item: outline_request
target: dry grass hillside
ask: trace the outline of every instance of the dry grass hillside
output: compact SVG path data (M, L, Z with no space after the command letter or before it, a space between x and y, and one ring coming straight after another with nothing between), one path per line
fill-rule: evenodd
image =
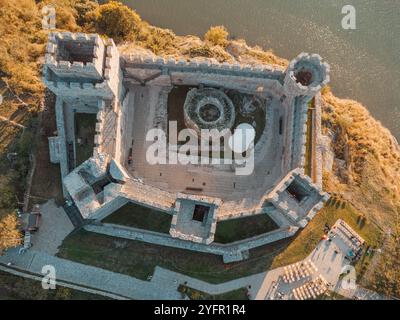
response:
M383 271L379 273L373 270L365 281L375 287L384 288L385 292L399 295L398 289L400 281L398 268L387 268L399 264L399 256L390 252L399 252L398 228L400 205L400 153L398 145L387 129L374 119L364 107L355 101L339 99L333 95L329 89L324 89L323 96L325 104L323 111L323 123L324 133L331 137L334 159L333 170L326 170L324 177L325 188L344 203L340 210L348 214L364 216L375 229L369 229L383 234L371 238L379 238L391 227L392 233L376 267ZM39 141L37 133L41 126L40 120L43 108L44 89L40 78L45 44L48 31L41 28L41 8L52 1L18 0L0 0L0 69L0 93L5 97L0 109L0 218L12 213L17 206L17 197L21 199L24 190L26 173L29 167L29 153L36 153L35 144ZM59 30L97 32L106 37L113 37L124 54L135 50L143 53L191 59L204 57L213 58L221 62L225 61L252 64L264 63L285 67L288 62L261 48L248 46L244 40L230 40L228 30L221 26L211 27L203 39L193 36L177 36L172 31L155 27L142 20L136 12L117 2L111 2L101 5L92 0L57 0L56 5L56 25ZM325 220L340 217L338 209L333 205L321 212ZM17 152L19 157L10 162L6 155L11 152ZM299 236L298 241L311 235L311 227ZM305 246L295 240L292 247ZM317 241L320 233L315 233L311 236Z
M340 99L334 96L329 90L325 90L323 97L325 104L323 116L323 122L325 133L333 134L335 158L343 160L341 169L333 167L336 174L326 173L325 180L326 189L331 192L339 193L372 220L384 229L390 228L394 229L398 223L398 216L400 212L400 151L399 146L389 131L376 121L362 105L356 101Z

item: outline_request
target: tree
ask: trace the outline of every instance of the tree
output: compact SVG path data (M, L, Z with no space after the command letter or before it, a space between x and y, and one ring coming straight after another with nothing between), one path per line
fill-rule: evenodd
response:
M97 31L108 36L108 37L112 38L117 42L134 39L138 35L141 25L141 18L135 11L120 3L115 1L110 1L110 2L102 5L96 10L95 19L95 24Z
M227 30L224 26L214 26L209 29L206 33L204 37L206 41L207 41L214 45L218 45L222 47L226 47L228 43L228 38L229 34Z
M91 0L76 0L74 3L74 8L76 12L76 23L81 27L85 26L90 23L90 20L94 17L90 14L95 11L99 9L99 5L97 1Z
M19 231L18 230L18 224L17 217L13 214L9 214L5 216L0 220L0 253L1 255L2 251L10 247L14 247L20 244L21 242L21 235Z

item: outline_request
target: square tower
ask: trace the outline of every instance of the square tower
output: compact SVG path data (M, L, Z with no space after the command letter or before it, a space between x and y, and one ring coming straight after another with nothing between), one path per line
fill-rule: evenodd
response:
M49 35L49 42L47 46L46 63L47 67L50 68L59 79L71 80L78 79L89 82L94 81L101 81L103 77L105 52L105 46L102 39L96 34L88 34L63 32L63 33L56 32Z

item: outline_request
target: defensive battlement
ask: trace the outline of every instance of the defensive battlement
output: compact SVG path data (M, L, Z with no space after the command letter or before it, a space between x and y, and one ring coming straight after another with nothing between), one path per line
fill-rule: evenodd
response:
M112 39L103 40L99 35L63 32L50 33L44 70L44 80L47 87L57 96L56 111L58 136L49 139L52 163L60 163L65 195L73 200L85 219L102 219L130 201L171 214L170 241L191 241L190 246L209 246L214 240L218 221L268 213L280 229L239 243L224 256L224 261L235 261L247 258L238 245L258 246L293 235L298 228L304 227L322 207L328 197L317 183L314 165L318 160L317 156L320 115L314 110L309 118L309 100L329 82L329 66L317 55L301 54L289 64L288 68L266 64L246 65L218 61L212 58L177 59L159 57L139 50L129 54L120 54ZM173 130L166 130L170 122L175 122L177 130L192 129L197 133L202 129L217 129L221 132L226 129L235 136L235 130L242 127L254 129L254 148L247 147L249 170L246 174L236 174L242 163L176 163L151 163L147 157L150 144L146 134L154 129L165 129L168 134L168 147L180 148L186 146L175 141ZM228 160L229 152L216 145L212 153ZM210 158L196 151L185 154L191 159ZM245 153L235 151L231 140L227 140L230 149L237 155ZM173 152L168 152L168 161L174 158ZM304 174L308 168L313 179ZM311 134L310 143L307 138L309 129ZM83 154L90 160L80 159ZM186 152L179 150L178 157ZM158 156L164 152L157 149Z
M304 175L300 169L295 169L288 174L266 197L265 199L271 203L291 221L301 228L305 227L323 207L324 203L328 201L330 196L326 192L322 191L320 187L313 183L310 177L306 175Z
M103 75L103 67L105 51L105 46L103 41L98 34L88 34L64 32L55 32L49 34L49 41L46 50L46 65L60 78L67 78L71 79L78 78L81 80L101 80Z
M330 67L326 62L322 62L322 58L317 54L313 54L301 53L298 57L291 61L286 72L284 83L285 92L287 96L307 96L312 97L320 91L323 87L329 83L330 79L329 73L330 71Z
M205 72L214 70L217 71L235 71L243 74L247 76L262 77L269 75L276 77L281 76L285 71L283 67L264 64L260 65L250 65L224 62L220 64L217 60L210 58L195 58L190 60L184 59L164 58L156 56L146 56L134 54L127 55L123 55L124 65L125 67L138 66L146 67L147 66L169 67L175 70L178 68L190 69L191 68L198 70L200 72Z
M121 79L121 74L119 62L119 54L116 45L112 39L104 40L97 34L88 34L64 32L54 32L49 34L49 40L46 51L44 77L47 87L57 95L73 97L97 96L103 99L112 99L120 94Z

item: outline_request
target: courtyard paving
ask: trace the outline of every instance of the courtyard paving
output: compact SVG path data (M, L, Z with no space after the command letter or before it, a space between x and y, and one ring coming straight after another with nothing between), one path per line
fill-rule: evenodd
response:
M227 207L231 201L231 208L241 207L250 209L259 204L262 197L283 176L282 159L284 150L283 145L283 136L279 136L279 118L284 116L283 108L279 108L279 102L272 103L270 112L268 114L270 118L267 122L267 139L263 148L260 152L260 158L256 160L256 165L253 174L246 176L239 176L230 168L222 167L214 168L210 166L202 166L173 164L163 165L150 165L146 160L146 151L149 144L145 142L145 136L148 130L153 127L153 121L160 88L135 86L130 92L130 102L135 104L135 124L132 135L134 139L133 152L135 159L129 168L134 176L140 178L147 184L172 192L184 192L189 188L195 188L201 190L197 193L221 198ZM225 210L221 209L219 215L233 210Z

